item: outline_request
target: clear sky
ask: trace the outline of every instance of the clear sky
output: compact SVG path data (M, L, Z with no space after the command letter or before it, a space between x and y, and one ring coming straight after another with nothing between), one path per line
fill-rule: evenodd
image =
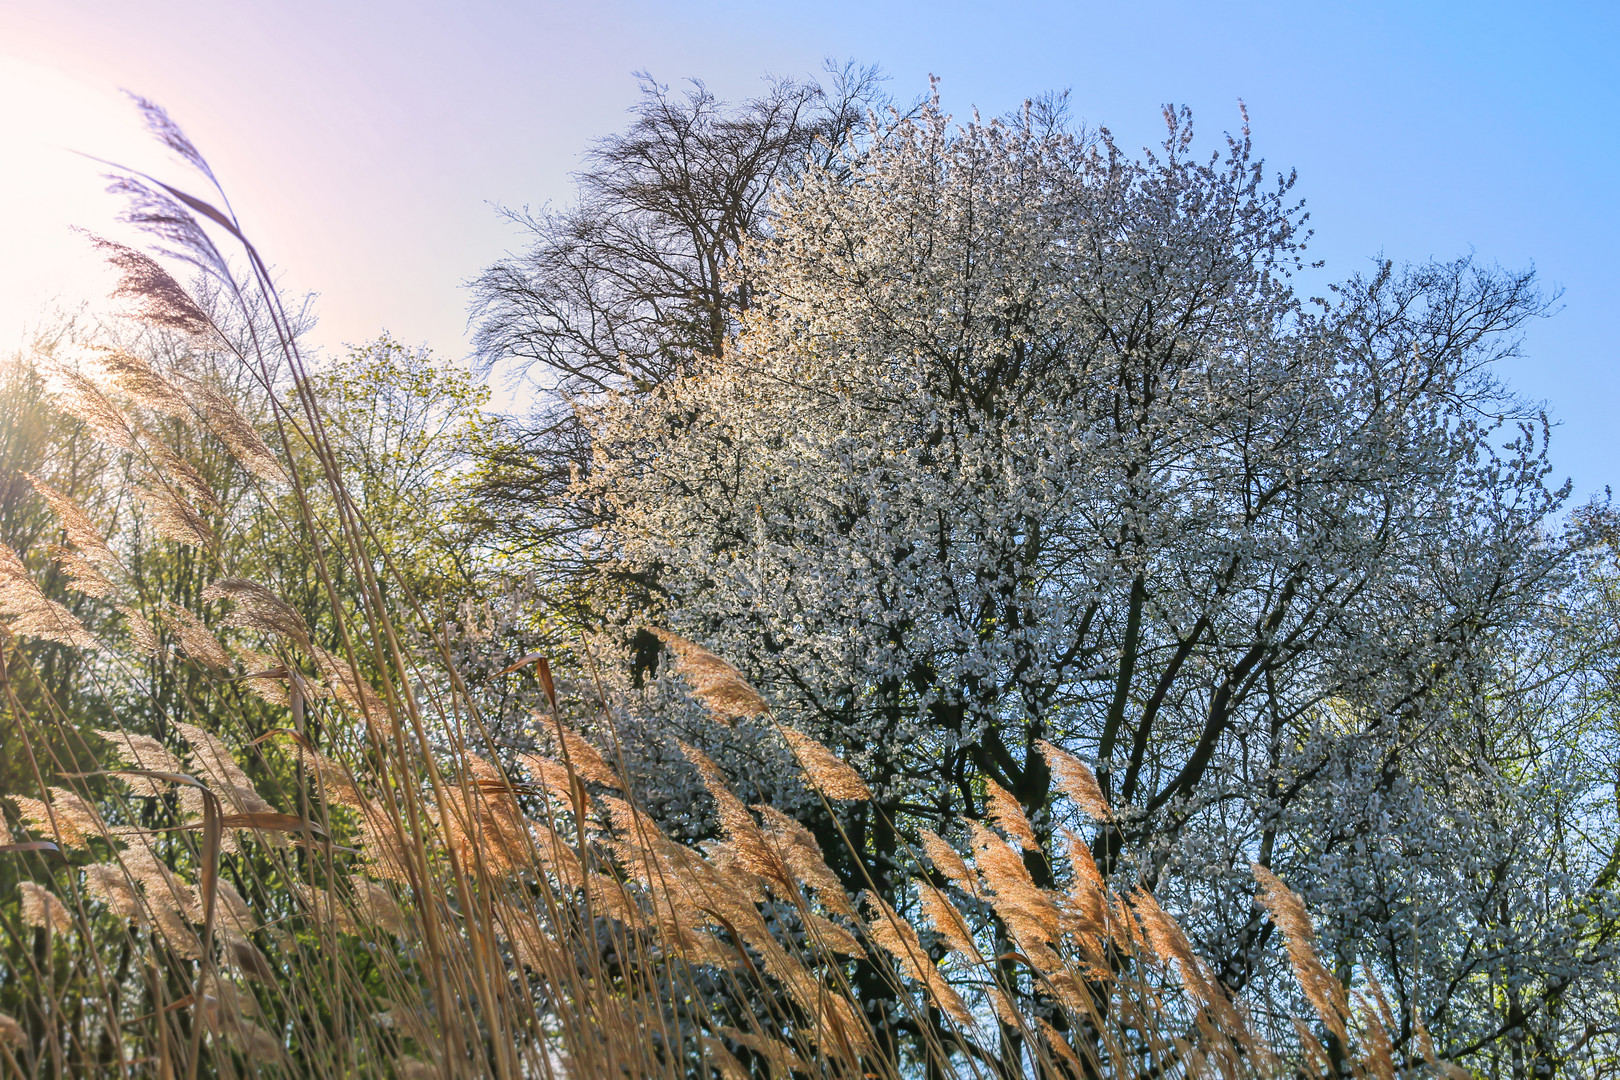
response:
M915 98L937 73L947 109L1001 114L1035 92L1070 87L1078 117L1110 127L1127 146L1158 141L1161 103L1190 104L1211 147L1247 102L1258 148L1277 169L1297 168L1316 232L1313 250L1336 276L1367 267L1375 255L1414 260L1469 252L1514 268L1534 263L1547 286L1563 289L1560 314L1529 329L1525 358L1503 372L1520 394L1547 403L1559 422L1553 459L1585 495L1620 482L1620 353L1610 326L1620 306L1620 128L1620 6L1612 3L1212 2L1010 3L769 2L594 3L392 0L0 0L0 199L0 349L10 349L48 301L70 308L95 287L69 222L108 232L116 206L100 193L95 170L67 150L160 165L117 92L122 87L162 102L212 160L242 217L293 291L319 292L317 342L329 348L387 331L455 358L466 352L464 280L519 240L490 206L564 202L584 145L623 123L639 68L671 83L698 75L724 98L749 94L764 74L809 74L828 56L882 64L897 98Z

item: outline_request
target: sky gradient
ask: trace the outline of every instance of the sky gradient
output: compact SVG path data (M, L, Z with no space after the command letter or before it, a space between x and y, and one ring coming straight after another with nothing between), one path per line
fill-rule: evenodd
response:
M0 0L0 129L8 167L0 172L0 352L16 346L47 302L71 309L97 287L71 223L114 234L117 205L100 193L96 169L69 149L166 169L118 92L123 87L164 104L213 162L242 218L293 292L319 292L316 342L329 350L383 331L457 359L466 353L466 279L520 239L492 207L567 201L570 173L590 139L623 125L639 68L670 84L697 75L723 98L750 94L765 74L805 75L830 56L883 65L896 98L914 99L937 73L948 111L1001 114L1042 90L1070 88L1076 117L1110 127L1126 147L1157 142L1162 103L1191 105L1207 149L1238 122L1238 99L1248 104L1257 148L1273 169L1296 169L1316 233L1310 248L1334 278L1367 268L1379 253L1401 261L1474 254L1515 269L1534 263L1548 289L1562 289L1558 314L1529 328L1524 355L1502 374L1524 397L1546 402L1558 422L1553 461L1585 497L1620 481L1620 358L1610 324L1620 290L1620 138L1613 121L1620 99L1613 49L1620 40L1620 9L1611 4L1399 3L743 3L556 3L299 0L259 2Z

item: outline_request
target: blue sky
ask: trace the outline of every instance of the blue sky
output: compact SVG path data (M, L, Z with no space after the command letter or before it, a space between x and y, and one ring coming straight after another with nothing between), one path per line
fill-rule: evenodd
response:
M1248 103L1257 147L1274 168L1296 168L1316 233L1311 249L1340 277L1382 253L1397 260L1475 254L1514 268L1534 263L1548 287L1563 289L1560 313L1528 330L1524 357L1502 372L1525 397L1546 401L1558 421L1553 459L1584 496L1620 481L1620 447L1611 431L1620 408L1620 357L1608 325L1620 291L1620 217L1617 213L1620 6L1592 4L1392 3L744 3L564 3L149 0L133 5L94 0L0 1L0 133L13 147L0 194L15 209L0 231L0 345L10 345L44 298L71 306L88 280L72 265L69 220L113 231L93 173L62 147L120 156L146 154L115 91L122 86L164 102L214 161L244 218L295 289L320 292L318 341L330 348L387 330L453 357L465 352L465 279L517 240L489 206L567 200L568 176L588 139L621 125L641 68L668 82L699 75L724 97L747 95L764 75L810 73L828 56L882 64L897 97L914 98L937 73L947 109L1000 114L1041 90L1071 88L1075 114L1134 147L1158 140L1162 103L1189 104L1210 144L1238 121L1238 99Z

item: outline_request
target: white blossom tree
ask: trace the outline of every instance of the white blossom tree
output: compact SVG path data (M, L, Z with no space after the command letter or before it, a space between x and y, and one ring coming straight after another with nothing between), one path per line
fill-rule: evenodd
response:
M1556 888L1521 860L1489 890L1446 832L1476 835L1521 812L1551 775L1509 777L1474 745L1502 708L1469 708L1473 689L1501 684L1500 655L1568 584L1585 533L1553 526L1566 492L1548 488L1544 425L1493 382L1490 364L1515 348L1515 328L1544 309L1531 278L1462 261L1377 269L1309 302L1295 292L1306 221L1288 178L1267 178L1245 131L1208 159L1192 154L1190 117L1172 112L1163 150L1131 160L1105 132L1087 138L1032 119L952 127L935 106L778 194L772 235L745 251L754 298L736 344L648 393L599 396L589 406L598 543L620 581L655 584L658 619L734 660L792 722L841 750L872 784L877 800L844 823L862 856L843 871L896 903L910 834L984 816L988 782L1014 794L1049 851L1056 831L1043 738L1090 761L1118 816L1092 843L1105 871L1154 889L1223 929L1199 943L1233 992L1265 982L1277 959L1273 928L1253 901L1251 861L1305 885L1352 978L1359 962L1432 1016L1447 1047L1472 1054L1525 1030L1490 1023L1492 976L1464 940L1494 935L1494 955L1533 968L1574 916L1570 904L1607 886L1577 872ZM1546 919L1512 939L1462 923L1527 898L1545 889ZM760 793L821 819L774 776L759 778ZM1043 885L1060 861L1030 850L1025 863ZM1582 979L1607 977L1600 949L1582 957ZM1400 898L1440 882L1453 892L1416 905ZM1417 909L1437 925L1411 931Z

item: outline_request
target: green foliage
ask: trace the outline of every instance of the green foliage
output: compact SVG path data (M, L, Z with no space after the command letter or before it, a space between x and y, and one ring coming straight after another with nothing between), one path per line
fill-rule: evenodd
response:
M332 447L356 513L365 523L380 558L385 553L419 598L437 597L452 602L488 573L489 552L471 531L467 511L473 455L494 437L497 421L486 412L490 390L465 371L438 361L424 349L409 349L385 335L372 342L351 348L347 356L313 375L306 381L330 433Z

